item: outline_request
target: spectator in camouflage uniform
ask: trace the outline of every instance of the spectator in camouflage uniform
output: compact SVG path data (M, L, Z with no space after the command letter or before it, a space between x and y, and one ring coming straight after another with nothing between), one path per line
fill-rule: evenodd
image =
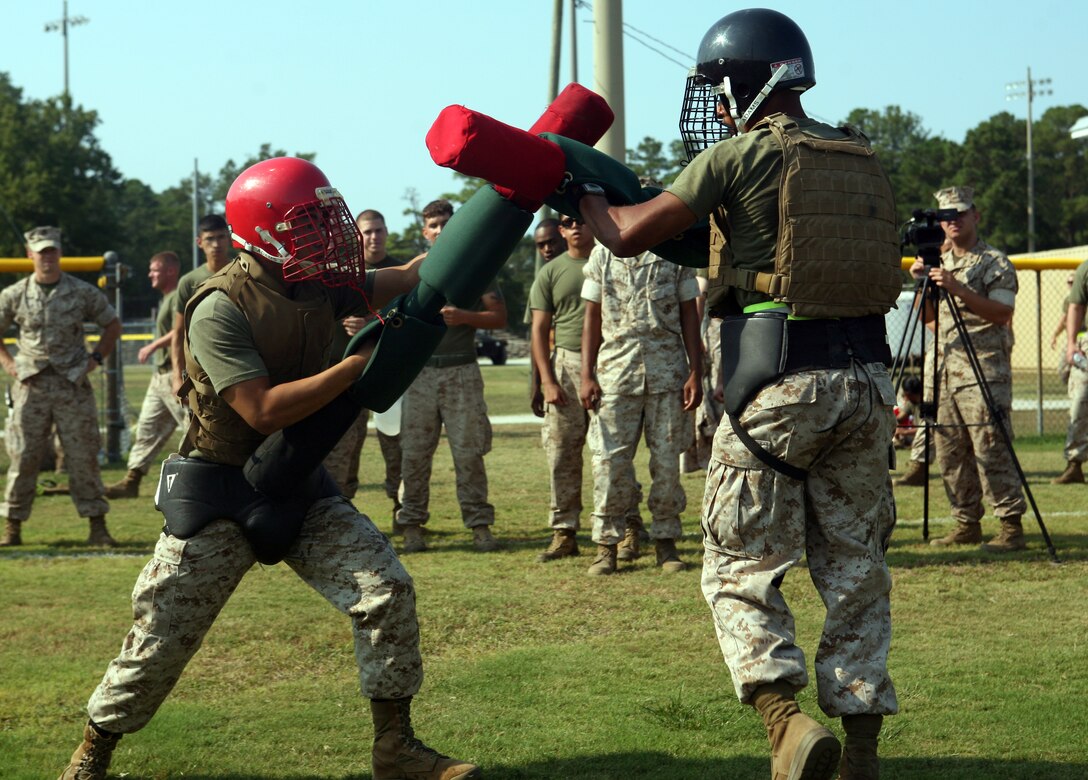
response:
M480 552L495 551L499 546L489 530L494 520L494 507L488 501L488 487L484 456L491 450L492 432L483 392L483 384L475 349L476 328L492 329L505 327L507 320L506 308L497 285L484 294L476 311L448 305L441 310L448 330L424 368L402 397L401 426L402 476L397 522L402 526L405 552L417 552L427 549L421 530L429 518L429 490L433 459L444 424L449 441L456 477L456 491L464 525L473 530L473 547ZM428 204L422 211L424 238L433 244L452 215L452 204L439 199Z
M576 537L582 508L583 452L589 421L588 413L580 404L581 350L585 302L581 295L584 268L595 242L590 230L578 219L565 218L558 227L567 248L566 252L550 258L548 264L541 268L531 289L529 303L532 313L531 345L533 362L541 378L544 421L541 433L549 467L551 494L549 521L554 536L547 549L537 557L540 563L578 554ZM636 501L627 511L627 522L631 528L642 530L637 503L642 499L637 482L629 491ZM639 553L639 536L635 534L632 542L617 553L624 559L635 559ZM550 354L552 327L555 333L554 352ZM627 479L636 480L632 463Z
M1052 481L1056 484L1084 483L1083 462L1088 459L1088 369L1083 361L1078 367L1073 359L1078 355L1083 359L1088 348L1088 337L1085 326L1085 314L1088 309L1088 261L1079 265L1069 280L1070 292L1067 301L1064 332L1066 337L1062 355L1063 359L1060 371L1064 369L1067 379L1067 392L1070 400L1069 423L1064 451L1067 467L1061 475Z
M365 443L370 411L364 409L323 463L348 499L357 493L361 451ZM400 266L401 262L387 255L386 246L388 232L383 215L375 210L369 209L358 213L356 223L362 237L366 267L375 269ZM399 435L387 434L378 428L377 435L385 466L384 491L393 502L394 532L396 528L395 518L399 507L398 493L401 471L401 455ZM361 328L374 318L374 314L344 319L334 338L331 356L337 360L342 356L349 340Z
M599 246L594 249L584 270L582 297L586 300L583 335L580 397L583 407L592 411L588 435L593 461L594 489L593 539L598 545L598 555L587 571L591 576L615 573L619 542L633 543L638 531L625 525L625 513L634 500L628 475L642 430L650 452L651 484L647 504L653 519L648 533L654 541L658 565L668 573L685 569L675 546L682 533L680 514L687 504L680 478L680 454L692 444L693 413L702 397L702 350L696 301L700 294L693 270L668 263L649 251L624 259Z
M995 421L987 407L964 345L948 307L941 307L936 341L939 357L937 428L935 440L936 458L957 525L948 535L930 542L936 546L976 544L982 541L983 498L992 505L1001 525L999 533L981 548L993 552L1007 552L1026 548L1021 520L1027 506L1013 460L996 425L1005 424L1011 439L1012 374L1011 369L1011 323L1018 286L1016 272L1006 255L978 238L979 213L973 202L973 190L968 187L948 187L934 194L941 209L957 209L956 219L940 223L953 246L941 256L941 267L928 269L929 279L956 300L969 339L1000 415ZM919 279L928 272L920 258L911 266L911 273ZM935 317L932 303L927 300L925 316L927 323Z
M138 360L142 365L154 356L155 365L141 409L128 459L126 476L119 482L106 488L106 496L111 499L137 497L142 478L146 475L161 449L177 428L185 423L185 408L172 390L172 373L171 353L174 319L174 301L180 268L180 260L174 252L159 252L151 258L149 272L152 288L163 294L156 319L156 338L138 351Z
M0 340L0 365L15 380L12 390L13 403L5 437L10 460L2 512L7 523L0 546L21 545L21 526L31 514L43 452L55 425L64 449L72 499L80 516L89 518L89 545L115 545L106 527L107 502L98 464L100 438L94 395L89 376L113 350L122 329L116 313L100 290L61 271L61 233L57 227L37 227L25 234L28 257L33 261L33 274L0 291L0 335L14 323L19 326L18 355L14 358ZM96 347L87 354L83 323L93 322L102 330Z

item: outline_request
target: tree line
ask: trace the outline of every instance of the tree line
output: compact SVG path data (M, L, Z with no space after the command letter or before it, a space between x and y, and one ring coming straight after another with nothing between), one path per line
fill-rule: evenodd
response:
M65 255L98 255L106 249L116 250L131 271L124 285L126 317L147 317L156 300L145 282L150 255L170 247L186 261L192 242L192 176L181 177L178 184L159 192L138 179L122 176L94 134L99 121L96 111L72 104L67 96L28 100L5 72L0 74L0 222L0 256L24 255L22 232L38 224L55 224L65 231ZM968 131L962 144L930 133L919 116L892 104L881 110L857 108L841 121L855 126L869 137L893 183L900 222L905 224L914 209L935 207L933 192L951 184L971 186L983 218L981 233L988 242L1012 254L1028 250L1026 122L1007 112L998 113ZM1050 108L1032 125L1035 192L1035 246L1037 250L1088 244L1088 169L1085 141L1069 138L1069 127L1088 112L1081 104ZM684 165L683 144L646 137L627 153L629 166L638 174L669 185ZM512 330L524 330L521 320L535 268L534 248L528 235L502 270L499 281L507 301ZM238 174L254 162L289 153L264 144L244 161L226 160L215 174L198 174L198 213L222 213L225 193ZM405 214L413 218L404 232L390 234L389 254L406 260L425 250L419 214L422 205L414 188L404 191ZM455 175L458 190L443 195L456 204L465 202L483 182ZM315 160L317 153L293 151L293 155ZM0 285L14 281L0 274Z

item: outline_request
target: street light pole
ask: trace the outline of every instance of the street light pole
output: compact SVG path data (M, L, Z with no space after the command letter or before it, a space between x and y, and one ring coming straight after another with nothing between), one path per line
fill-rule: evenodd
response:
M44 32L54 32L59 30L62 34L63 40L64 68L64 96L69 98L68 30L70 26L78 26L90 22L88 18L83 16L69 17L67 0L63 1L63 18L45 24Z
M1028 254L1033 253L1035 249L1034 173L1033 164L1033 143L1032 138L1033 116L1033 102L1035 95L1048 95L1053 93L1049 88L1037 89L1037 85L1048 85L1052 82L1050 78L1033 80L1031 76L1031 70L1028 66L1026 81L1006 83L1006 100L1012 100L1022 96L1027 98L1027 117L1026 140L1027 145L1028 189L1027 213L1028 219Z

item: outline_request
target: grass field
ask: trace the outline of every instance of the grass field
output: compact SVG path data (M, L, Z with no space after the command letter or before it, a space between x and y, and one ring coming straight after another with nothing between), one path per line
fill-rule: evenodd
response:
M502 552L475 554L457 513L449 451L442 443L433 470L431 551L403 557L417 584L426 677L414 711L420 735L445 752L481 763L488 778L766 778L770 772L766 738L756 715L736 702L699 587L701 473L683 477L688 499L681 553L694 566L684 574L663 576L646 556L610 578L586 578L592 544L582 532L583 556L542 565L533 560L546 543L547 477L537 426L497 426L488 468ZM884 721L882 778L1081 779L1088 777L1088 651L1088 486L1053 486L1048 482L1063 467L1060 438L1020 438L1016 449L1063 564L1051 564L1033 517L1024 518L1031 549L1005 557L929 547L922 538L921 489L898 489L899 523L889 555L894 578L892 667L902 713ZM367 703L359 696L348 623L282 565L253 568L178 686L149 727L120 742L111 776L138 779L368 778L371 731ZM161 521L149 500L155 485L145 482L140 499L113 502L109 526L121 545L114 555L86 551L86 527L65 497L40 498L24 531L25 547L0 553L0 778L54 778L79 740L84 704L131 623L130 590L155 541ZM796 614L799 642L811 658L819 637L823 609L802 566L782 586ZM496 414L525 413L526 367L484 367L490 410ZM380 487L382 467L375 443L367 442L357 505L388 529L391 508ZM939 479L931 481L931 534L943 535L950 521ZM811 689L801 694L805 710L820 718ZM133 408L137 410L144 386L130 381ZM106 469L106 482L124 473L118 464ZM647 472L644 452L638 464L644 482Z

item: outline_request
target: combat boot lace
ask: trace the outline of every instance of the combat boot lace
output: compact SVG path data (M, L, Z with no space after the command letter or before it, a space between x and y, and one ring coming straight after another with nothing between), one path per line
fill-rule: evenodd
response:
M674 539L659 539L655 541L655 548L657 563L664 573L674 573L682 571L686 569L686 565L679 557Z
M616 570L617 552L617 545L598 544L598 551L595 559L587 570L588 576L604 576L613 574Z
M566 557L570 557L579 555L575 531L571 529L557 529L553 534L551 542L546 550L537 556L537 561L542 563Z
M881 715L846 715L841 718L846 735L839 770L839 780L879 780L879 762L877 754L878 738L883 718Z
M434 750L415 737L410 718L411 698L386 700L371 700L371 708L374 725L374 742L372 752L372 775L375 780L467 780L483 777L478 766L446 756Z
M905 486L920 487L925 484L926 478L925 465L917 461L910 461L904 475L893 480L893 486Z
M140 471L134 469L130 469L122 480L105 488L104 495L107 499L136 498L139 494L139 488L143 475Z
M771 764L771 780L830 780L837 768L840 757L840 743L831 731L800 711L790 686L783 683L774 683L757 688L752 697L752 702L764 721L772 751Z
M479 525L473 527L473 545L475 550L479 552L494 552L500 548L500 544L491 533L488 525Z
M980 543L982 540L981 524L977 522L969 523L957 522L955 528L945 536L940 538L931 540L929 545L939 547L958 545L972 545Z
M4 536L0 540L0 547L17 546L22 545L21 532L21 521L18 520L6 519Z
M89 721L85 727L83 740L72 755L70 763L62 773L59 780L105 780L113 752L122 735L99 732Z
M401 525L403 532L404 545L403 550L406 553L422 552L428 549L423 537L421 526L413 524L409 525Z
M1023 550L1027 548L1022 526L1021 517L1002 518L1000 532L989 541L981 545L981 549L987 552L1003 553Z
M116 547L117 543L108 532L106 525L105 516L102 515L89 518L89 533L87 544L91 546L101 546Z
M640 541L639 528L630 523L626 527L624 539L619 544L617 550L617 560L624 561L631 561L640 558Z
M1065 470L1061 475L1051 481L1054 484L1077 484L1085 482L1081 462L1077 461L1069 461Z

